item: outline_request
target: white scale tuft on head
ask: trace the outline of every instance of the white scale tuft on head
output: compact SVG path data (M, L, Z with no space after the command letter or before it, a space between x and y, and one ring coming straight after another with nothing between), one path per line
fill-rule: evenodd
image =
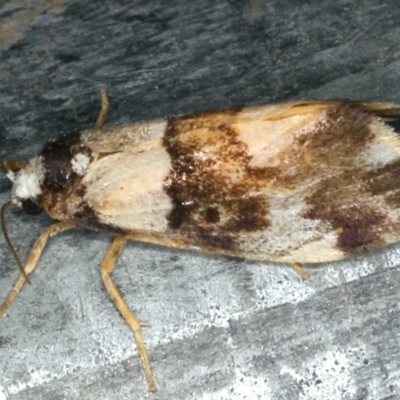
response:
M39 156L31 159L26 167L18 172L15 176L13 182L14 182L13 189L13 197L22 200L29 198L35 198L42 193L40 183L42 179L42 162Z
M77 153L71 161L72 168L75 173L79 175L84 175L88 168L90 163L90 159L89 156L83 153Z

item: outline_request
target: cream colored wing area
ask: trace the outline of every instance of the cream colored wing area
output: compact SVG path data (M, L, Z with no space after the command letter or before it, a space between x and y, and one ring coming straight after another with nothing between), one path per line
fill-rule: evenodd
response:
M369 145L361 155L361 162L367 166L368 170L370 170L381 167L386 164L396 161L400 158L400 138L390 126L375 118L370 125L371 130L375 133L375 138Z
M166 230L167 224L167 217L171 210L172 206L170 198L164 191L164 182L171 168L170 156L162 146L155 146L135 154L124 152L109 155L92 163L83 181L87 189L84 197L86 202L96 213L103 223L112 225L127 230L138 230L146 232L156 231L160 233Z
M242 243L254 248L254 252L250 253L246 251L242 253L245 257L251 259L268 260L276 262L295 263L318 263L338 260L348 257L345 253L336 247L337 237L337 232L331 231L313 238L311 232L304 237L301 233L297 236L291 232L287 236L274 237L264 232L244 237ZM272 238L274 243L278 243L282 251L278 252L269 245L265 247L265 243ZM294 242L289 244L288 248L282 250L282 243L287 242L288 239L294 239ZM250 246L254 240L257 246ZM304 241L308 235L310 242ZM297 248L292 247L297 244Z
M278 262L293 263L314 263L329 262L345 258L347 256L341 250L336 248L337 237L337 233L331 231L317 239L308 243L304 243L301 247L294 249L287 254L274 258L273 260Z
M167 124L167 120L157 119L156 120L144 122L139 122L127 125L117 126L100 130L92 130L86 131L81 134L81 139L84 144L91 148L95 153L110 153L122 151L126 151L128 152L135 151L142 145L162 140L164 136Z
M280 262L297 262L310 263L341 259L346 256L340 249L336 249L335 245L337 238L337 233L333 231L325 224L319 220L306 219L301 217L304 211L305 207L304 197L300 191L286 191L277 196L273 196L269 198L270 202L270 226L266 230L242 234L239 241L241 250L245 253L248 258L263 259Z
M252 107L243 109L238 116L237 121L233 126L239 134L239 139L246 143L249 153L252 157L249 167L278 167L284 165L287 169L288 157L294 157L292 150L293 145L298 135L305 127L315 124L316 120L316 115L324 115L320 112L326 108L332 103L318 103L314 102L306 103L285 103L263 107Z

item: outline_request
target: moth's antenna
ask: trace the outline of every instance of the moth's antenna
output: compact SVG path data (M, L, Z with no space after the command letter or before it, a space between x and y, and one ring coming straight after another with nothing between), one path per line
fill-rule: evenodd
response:
M16 261L19 268L26 281L26 282L30 284L30 280L25 272L21 262L11 241L6 227L5 220L5 211L10 207L16 204L16 200L11 200L6 203L1 207L0 216L0 220L1 228L7 244L13 256ZM0 167L8 178L13 181L14 175L12 171L8 166L0 154Z
M10 207L15 205L17 201L13 200L10 200L1 207L0 216L1 227L7 244L18 265L19 268L26 281L30 284L30 280L27 274L25 273L24 268L11 241L9 237L5 222L5 211Z

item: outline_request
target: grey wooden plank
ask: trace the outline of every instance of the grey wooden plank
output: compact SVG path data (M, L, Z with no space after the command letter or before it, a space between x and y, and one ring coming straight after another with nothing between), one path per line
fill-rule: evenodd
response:
M367 256L308 269L312 277L303 283L292 270L274 265L210 256L131 243L123 254L115 278L127 300L141 318L152 322L144 332L160 391L155 396L147 392L131 333L110 303L100 281L98 268L109 241L108 235L78 230L52 239L36 273L5 317L0 320L0 399L82 399L169 398L372 399L400 398L399 361L399 246L395 246ZM395 0L335 1L230 1L210 2L114 1L104 2L71 0L51 2L5 2L0 5L2 31L0 77L0 142L2 154L9 158L34 156L47 138L92 126L98 110L98 89L107 86L111 101L110 124L296 98L357 98L398 102L400 11ZM36 237L50 221L45 215L32 218L15 209L7 215L8 226L20 254L26 254ZM0 241L0 295L5 295L18 273L4 242ZM10 199L9 182L0 178L1 202Z

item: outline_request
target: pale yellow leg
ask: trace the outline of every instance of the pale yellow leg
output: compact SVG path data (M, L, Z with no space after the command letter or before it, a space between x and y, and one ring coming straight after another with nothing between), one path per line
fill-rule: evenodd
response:
M61 232L66 230L71 229L76 226L72 222L66 221L60 221L62 222L57 222L49 226L39 237L36 241L31 250L24 268L26 275L28 275L33 272L39 260L42 253L44 247L49 237L53 236ZM25 282L25 278L22 273L18 278L2 305L0 307L0 317L5 313L16 297L21 290Z
M135 337L139 353L149 390L155 392L157 389L151 369L146 347L141 332L141 326L143 325L131 311L123 299L119 291L113 282L110 275L115 267L115 263L126 244L127 239L122 237L115 237L101 265L101 276L107 291L112 300L127 323L133 332Z
M94 129L101 129L106 121L109 109L109 103L108 99L107 92L104 88L100 91L101 101L101 109L98 116L95 124Z
M291 263L290 265L293 270L295 270L302 279L305 280L309 278L309 274L305 271L300 263Z

